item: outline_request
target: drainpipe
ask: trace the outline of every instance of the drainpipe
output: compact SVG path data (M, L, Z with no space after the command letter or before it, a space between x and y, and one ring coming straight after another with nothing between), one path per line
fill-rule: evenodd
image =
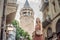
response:
M1 40L6 40L6 31L5 33L6 29L5 30L6 26L6 16L5 12L6 4L7 0L3 0L3 5L2 3L3 7L3 10L1 23Z

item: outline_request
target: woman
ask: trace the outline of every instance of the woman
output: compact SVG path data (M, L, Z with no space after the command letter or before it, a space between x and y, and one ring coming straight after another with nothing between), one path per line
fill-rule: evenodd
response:
M36 21L35 33L35 35L33 39L34 40L44 40L43 35L42 24L39 18L37 18Z

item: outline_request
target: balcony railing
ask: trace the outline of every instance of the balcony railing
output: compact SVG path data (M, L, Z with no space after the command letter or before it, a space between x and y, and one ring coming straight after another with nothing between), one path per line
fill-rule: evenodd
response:
M44 28L53 21L59 16L60 16L60 13L57 15L52 19L48 16L48 19L44 19L46 20L42 22L43 28Z
M49 5L49 1L48 0L44 0L46 1L43 1L43 3L40 9L40 11L44 11L47 6Z
M49 24L51 23L51 20L47 21L49 20L45 20L42 25L43 25L43 29L44 28Z
M47 15L44 21L43 22L43 28L44 28L49 24L50 24L52 20L51 21L50 15Z

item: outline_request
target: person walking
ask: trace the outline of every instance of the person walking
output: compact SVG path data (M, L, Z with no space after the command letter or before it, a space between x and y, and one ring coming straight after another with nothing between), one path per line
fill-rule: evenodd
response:
M44 40L43 35L43 33L42 24L39 18L36 18L36 22L35 31L35 35L33 39L34 40Z

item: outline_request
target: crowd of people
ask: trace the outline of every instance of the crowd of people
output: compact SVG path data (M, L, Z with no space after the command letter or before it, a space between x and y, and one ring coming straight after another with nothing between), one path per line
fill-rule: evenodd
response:
M48 40L52 40L50 39L55 40L60 40L60 32L56 33L53 33L52 36L48 38Z

